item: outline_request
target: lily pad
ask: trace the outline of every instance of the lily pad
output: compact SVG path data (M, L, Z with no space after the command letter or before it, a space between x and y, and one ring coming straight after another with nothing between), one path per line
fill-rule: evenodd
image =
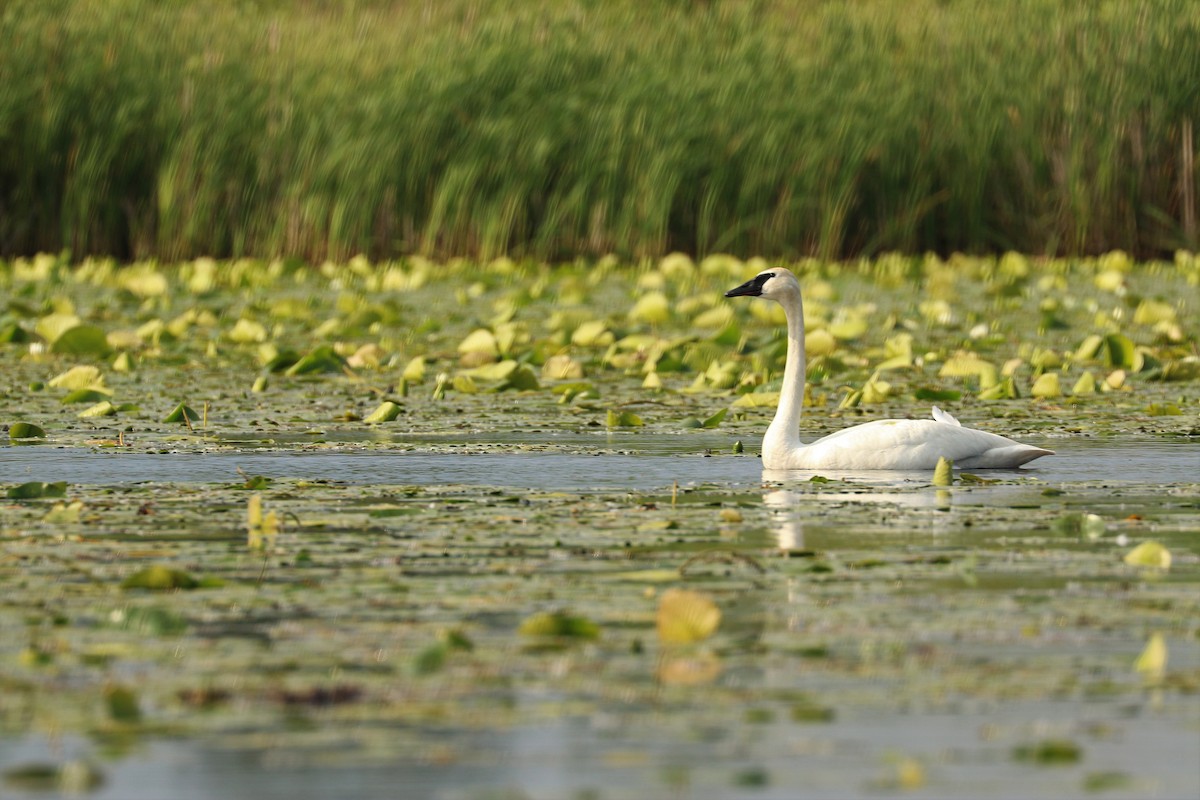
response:
M266 327L260 323L249 319L242 318L237 320L232 329L228 332L227 337L230 341L237 343L260 343L267 340L268 334Z
M154 591L188 590L196 588L200 585L198 581L185 571L172 568L162 565L154 565L141 570L126 578L121 584L122 589L144 589Z
M1168 649L1162 633L1156 631L1151 636L1142 652L1135 661L1133 666L1134 670L1148 677L1160 677L1165 670L1168 658Z
M346 361L330 346L324 345L314 349L287 368L285 374L290 376L342 372L348 369Z
M1031 762L1035 764L1050 766L1057 765L1073 764L1082 760L1082 749L1075 742L1065 739L1052 739L1017 746L1013 751L1013 756L1016 760Z
M105 332L96 326L88 325L79 325L67 330L54 341L51 348L53 352L65 355L103 357L111 351Z
M572 344L583 347L607 346L613 343L615 338L612 332L608 330L606 324L600 320L591 320L580 324L572 334L571 339Z
M77 416L81 418L96 418L116 415L118 411L117 407L107 400L103 400L80 412Z
M499 348L496 337L489 329L477 329L468 334L457 347L458 352L463 355L474 354L486 356L490 359L499 357Z
M201 419L201 415L189 406L181 401L163 420L164 423L191 424L198 423Z
M670 309L668 299L660 292L652 291L644 294L639 298L629 313L629 318L634 321L640 321L654 324L666 322L670 317Z
M1038 398L1056 398L1062 395L1059 377L1059 374L1055 372L1048 372L1041 375L1037 378L1030 390L1030 396Z
M745 394L741 396L731 404L732 407L739 408L774 408L779 404L780 392L755 392Z
M953 484L953 461L940 456L934 471L932 482L934 486L949 486Z
M608 409L606 417L606 427L612 428L621 427L640 427L644 425L643 420L636 414L630 411L619 411L612 409Z
M20 500L65 497L68 483L63 481L49 483L36 481L31 481L9 488L6 493L7 498Z
M518 631L521 635L535 637L550 637L588 639L597 639L600 634L600 628L596 623L586 617L574 615L563 612L548 612L535 614L527 618L520 624Z
M363 420L364 422L371 423L377 423L393 421L402 413L402 408L397 404L389 401L385 401Z
M9 428L9 436L10 440L40 439L46 437L46 431L41 427L35 424L27 422L18 422L12 424Z
M82 365L73 367L49 380L46 384L54 388L61 388L69 390L90 389L105 391L103 385L103 376L99 368L89 365Z
M656 616L656 624L659 640L666 644L689 644L698 642L708 638L717 630L721 620L721 612L714 601L706 594L686 589L671 589L663 593L660 599Z
M110 392L89 388L87 389L77 389L70 392L62 398L61 404L94 403L108 399Z
M491 385L490 390L494 391L515 390L522 391L539 389L540 385L534 372L528 365L521 364L513 360L505 360L492 364L488 364L469 370L464 371L461 375L476 381Z
M135 723L141 720L142 714L136 693L131 689L121 686L110 686L105 691L105 701L110 718L117 722L126 723Z
M1137 354L1135 344L1127 337L1120 333L1107 335L1104 339L1105 353L1105 361L1107 365L1112 367L1132 369L1136 372Z
M1151 540L1147 540L1134 548L1124 557L1124 562L1129 565L1166 570L1170 568L1172 561L1172 557L1170 551L1158 542Z

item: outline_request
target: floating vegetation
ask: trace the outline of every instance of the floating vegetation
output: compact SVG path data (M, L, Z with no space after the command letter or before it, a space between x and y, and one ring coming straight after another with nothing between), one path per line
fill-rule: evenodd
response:
M1155 632L1151 636L1144 649L1134 663L1134 669L1150 680L1161 680L1166 667L1168 656L1168 650L1162 632Z
M138 571L121 582L122 589L145 589L155 591L167 591L181 589L193 589L199 586L199 582L185 571L161 565L154 565Z
M10 439L15 441L27 439L41 439L46 437L46 432L44 428L35 424L24 422L18 422L10 425L8 430Z
M935 486L950 486L954 484L953 461L940 456L933 472L932 483Z
M1052 766L1073 764L1080 761L1083 755L1082 748L1073 741L1065 739L1047 739L1035 743L1020 745L1014 749L1013 754L1015 759L1041 765Z
M6 489L6 498L17 500L27 500L47 498L56 498L65 497L68 485L65 481L49 482L31 481Z
M664 644L690 644L702 641L713 635L721 621L721 612L712 599L701 593L689 590L673 588L664 592L659 602L656 618L656 626L659 638Z
M1170 551L1158 542L1149 539L1135 547L1126 554L1124 558L1125 563L1130 565L1165 570L1170 569L1172 558Z
M422 769L457 792L461 776L508 758L515 738L546 733L588 755L567 791L602 785L618 770L647 797L699 779L727 786L759 768L772 786L812 785L814 795L847 793L842 758L859 778L849 789L961 794L983 764L1021 796L1037 794L1036 764L1072 763L1139 788L1152 778L1165 794L1194 795L1191 773L1149 765L1148 748L1185 765L1193 752L1200 608L1197 486L1180 467L1195 446L1200 378L1188 376L1198 329L1200 266L1186 253L1173 260L1115 268L1105 259L886 257L870 263L800 263L816 331L803 434L807 440L873 418L927 418L933 402L971 424L1049 444L1065 464L1086 445L1127 440L1126 454L1177 452L1165 484L1130 478L1120 460L1094 480L1063 479L1045 471L960 473L934 491L929 473L879 482L841 473L765 476L754 456L778 397L786 344L768 311L724 305L719 293L760 264L677 256L631 269L610 260L589 264L334 261L315 268L250 260L121 266L97 259L69 266L56 256L0 262L0 360L10 381L4 516L0 520L0 741L42 742L41 730L80 743L70 758L101 757L115 795L131 761L107 749L119 740L213 743L240 754L319 748L321 769ZM103 329L110 352L55 354L48 343L79 324ZM61 791L62 754L51 750L0 766L43 765L47 791ZM982 732L957 742L962 759L931 743L948 722ZM584 462L577 485L558 481L563 457ZM375 468L411 460L417 486ZM1056 397L1031 391L1047 374L1059 377ZM78 391L96 393L92 402L61 403ZM898 755L895 725L913 733ZM45 438L13 438L33 425ZM1122 747L1091 744L1110 734Z

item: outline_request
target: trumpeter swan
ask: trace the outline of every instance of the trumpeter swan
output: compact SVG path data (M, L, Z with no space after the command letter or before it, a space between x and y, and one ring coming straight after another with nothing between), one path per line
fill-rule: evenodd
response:
M964 427L951 415L934 406L931 420L878 420L842 430L806 445L801 442L799 434L806 371L804 322L800 283L793 273L784 268L772 268L726 293L726 297L750 296L774 300L783 306L787 320L788 338L783 384L777 412L764 437L762 449L763 469L917 470L934 468L941 456L954 461L955 466L966 468L1013 468L1054 451L1023 444L999 435Z

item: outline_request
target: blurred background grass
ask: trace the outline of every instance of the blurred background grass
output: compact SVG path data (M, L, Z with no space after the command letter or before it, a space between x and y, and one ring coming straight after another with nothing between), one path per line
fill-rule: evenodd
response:
M340 258L359 252L377 259L411 252L488 257L499 253L555 259L610 252L634 258L669 252L849 256L885 251L1088 253L1121 248L1143 256L1197 245L1193 124L1200 118L1200 4L1192 0L828 0L507 0L194 2L187 0L7 0L0 16L0 253L58 251L164 258L240 255Z

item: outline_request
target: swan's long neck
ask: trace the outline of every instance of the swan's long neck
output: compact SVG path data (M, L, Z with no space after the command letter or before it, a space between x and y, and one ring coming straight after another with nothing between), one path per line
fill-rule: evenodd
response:
M802 411L806 369L804 316L801 297L798 290L781 301L786 315L788 336L786 360L779 404L775 416L764 437L762 454L764 467L770 469L786 467L780 460L786 458L788 454L802 447L799 432L799 427Z

